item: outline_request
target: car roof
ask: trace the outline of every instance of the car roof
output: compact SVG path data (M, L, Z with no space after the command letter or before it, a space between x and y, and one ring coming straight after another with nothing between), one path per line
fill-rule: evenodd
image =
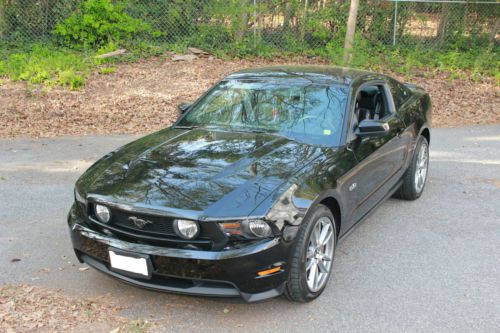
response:
M293 65L291 66L277 66L257 68L251 68L238 71L226 77L225 80L240 79L268 79L283 78L303 78L318 83L325 83L325 81L332 83L338 83L348 85L353 81L357 79L368 75L372 77L377 75L377 74L367 71L360 70L342 67L313 65Z

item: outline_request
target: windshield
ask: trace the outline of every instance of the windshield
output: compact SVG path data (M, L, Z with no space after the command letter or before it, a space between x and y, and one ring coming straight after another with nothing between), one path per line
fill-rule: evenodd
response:
M340 85L314 84L304 79L275 79L266 81L244 80L233 80L223 81L192 107L189 113L177 124L183 126L221 127L228 130L264 132L281 135L312 144L337 145L339 141L342 121L347 97L347 87Z

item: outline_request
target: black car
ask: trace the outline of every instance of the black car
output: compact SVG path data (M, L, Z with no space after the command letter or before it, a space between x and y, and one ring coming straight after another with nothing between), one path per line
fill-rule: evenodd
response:
M173 126L139 139L106 155L88 169L76 183L74 204L69 212L68 221L75 253L80 261L121 280L145 288L190 294L217 296L240 296L247 301L257 301L284 294L294 301L310 301L322 294L331 273L337 241L391 195L410 200L417 199L422 193L426 182L429 157L431 102L427 93L416 85L404 84L384 75L342 68L313 66L294 66L244 70L226 77L191 105L180 105L182 116Z

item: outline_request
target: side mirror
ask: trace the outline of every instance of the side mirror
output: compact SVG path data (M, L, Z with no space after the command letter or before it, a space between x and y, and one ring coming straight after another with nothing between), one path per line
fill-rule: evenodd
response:
M390 125L386 122L374 120L366 119L359 123L358 127L355 132L356 136L361 137L368 137L381 136L385 134L390 130Z
M182 114L186 112L191 106L193 104L189 103L182 103L177 106L178 109L181 113Z

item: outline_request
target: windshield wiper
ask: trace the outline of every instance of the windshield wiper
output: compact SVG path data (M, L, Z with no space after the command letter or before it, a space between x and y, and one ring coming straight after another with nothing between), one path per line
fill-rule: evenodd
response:
M249 132L258 133L267 133L271 134L274 132L269 132L269 131L262 129L254 128L251 128L247 129L244 130L248 130Z
M179 129L194 129L200 127L196 125L187 126L185 125L177 125L172 128Z
M243 132L248 132L260 134L265 134L275 136L288 138L288 136L276 131L270 131L265 129L255 128L247 128L243 129L236 129Z

